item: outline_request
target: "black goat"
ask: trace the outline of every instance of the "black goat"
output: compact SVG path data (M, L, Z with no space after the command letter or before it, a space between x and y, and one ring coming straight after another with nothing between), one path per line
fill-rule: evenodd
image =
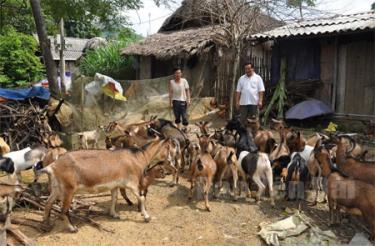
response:
M232 131L236 130L236 134L240 135L236 142L237 155L237 159L242 151L247 151L251 153L255 153L259 150L255 144L251 135L238 119L234 118L230 120L229 120L225 128L228 130Z

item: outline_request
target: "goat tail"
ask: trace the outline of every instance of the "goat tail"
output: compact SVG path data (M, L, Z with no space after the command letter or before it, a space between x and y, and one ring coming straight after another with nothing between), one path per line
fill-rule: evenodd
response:
M234 150L230 150L229 155L227 157L226 161L228 165L230 165L234 163L233 160L232 156L236 154L235 153Z

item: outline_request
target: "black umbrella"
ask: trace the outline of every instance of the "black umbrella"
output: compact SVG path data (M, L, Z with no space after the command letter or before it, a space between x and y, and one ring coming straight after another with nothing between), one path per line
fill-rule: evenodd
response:
M329 114L332 114L333 112L331 108L323 102L319 100L315 99L311 99L302 102L295 105L286 112L285 117L287 119L296 119L301 120L317 116Z

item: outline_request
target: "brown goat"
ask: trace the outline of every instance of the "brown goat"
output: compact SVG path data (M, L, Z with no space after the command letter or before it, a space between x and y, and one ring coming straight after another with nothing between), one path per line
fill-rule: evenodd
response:
M351 150L355 149L355 141L349 137L345 136L341 136L337 137L332 137L333 142L337 144L336 160L338 168L346 175L362 181L370 184L375 185L375 162L368 162L357 159L346 155L351 152ZM346 144L345 138L351 140L352 146L348 151Z
M165 173L163 165L159 165L163 163L157 163L157 164L145 169L143 173L142 177L140 180L139 187L140 195L142 195L146 198L148 191L149 186L156 180L154 179L161 179L165 178ZM130 206L134 205L133 204L128 197L125 189L120 189L121 194ZM138 206L138 210L141 211L141 205L139 202Z
M217 169L214 180L214 184L218 184L218 189L219 193L222 186L222 181L224 176L229 168L231 170L232 178L233 198L235 200L237 199L236 195L237 193L238 173L238 169L237 165L238 165L235 149L230 147L224 146L220 146L215 155L214 158L215 164L216 162Z
M105 142L106 144L106 148L109 149L114 149L130 147L140 147L152 141L159 139L159 137L158 136L154 137L143 137L134 132L130 132L126 130L123 135L112 137L106 136Z
M201 121L194 124L197 125L199 128L201 132L201 134L206 135L210 134L209 133L209 129L208 129L212 124L212 122L206 121Z
M62 202L62 217L67 228L72 232L76 232L77 228L71 224L69 216L69 210L71 202L75 193L81 191L95 193L111 190L112 198L110 213L115 218L119 217L115 209L117 198L118 188L125 188L130 189L137 198L140 205L145 221L150 221L150 217L147 212L144 206L144 196L140 194L139 184L143 174L144 169L151 163L165 162L165 160L171 161L170 152L171 140L164 140L152 142L138 149L123 149L114 151L106 150L81 150L67 153L47 167L41 170L42 173L47 173L50 177L52 190L45 207L44 222L49 225L50 211L55 200L59 197Z
M268 140L274 137L271 131L262 129L260 123L259 118L255 118L253 119L247 119L249 127L251 128L251 131L254 138L254 142L257 146L259 150L259 151L264 152L266 151L266 145Z
M193 196L193 193L194 189L197 185L197 179L201 176L204 180L204 188L203 186L205 201L205 206L208 211L211 211L208 200L208 194L212 184L213 183L217 168L216 164L212 157L209 153L205 153L203 154L199 154L193 163L191 169L191 180L190 178L191 186L189 196L189 200L191 200Z
M283 129L287 128L287 127L284 121L282 120L271 119L270 126L271 129L278 131L281 129Z
M7 183L0 183L0 208L2 208L2 211L0 211L0 216L4 218L4 223L0 228L0 245L7 245L6 242L7 242L6 237L6 230L10 228L11 224L11 220L10 215L12 211L12 209L15 203L15 200L18 196L23 190L24 188L17 184L17 180L15 184Z
M372 185L358 180L347 178L338 172L333 172L334 168L331 159L331 154L323 147L321 146L317 149L315 149L315 155L322 170L323 176L328 177L327 184L327 191L330 214L330 220L331 224L336 224L336 218L340 218L340 208L350 209L354 209L356 208L360 210L364 220L369 226L371 235L370 240L375 239L375 187Z
M302 152L304 149L306 145L306 141L302 134L299 132L293 132L289 133L284 133L286 137L286 142L288 147L290 151L290 153L297 152ZM314 147L313 145L312 147Z
M5 154L10 152L10 148L9 146L1 136L0 138L0 156L4 155Z
M317 133L314 134L314 135L309 138L306 142L306 145L308 145L312 147L315 147L318 141L321 140L328 140L329 138L329 137L323 134Z

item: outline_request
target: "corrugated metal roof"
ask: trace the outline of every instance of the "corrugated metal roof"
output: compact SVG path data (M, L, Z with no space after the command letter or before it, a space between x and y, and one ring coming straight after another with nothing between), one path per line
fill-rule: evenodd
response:
M66 61L75 61L80 57L81 57L86 44L89 39L85 39L69 37L65 37L65 40L66 48L64 51L64 57ZM51 52L54 60L60 60L60 57L59 50L55 47L60 44L60 35L56 35L56 40L54 36L49 36L48 38L50 39L51 45ZM34 36L38 42L38 36L35 34Z
M301 36L314 35L334 33L354 31L375 29L375 11L370 11L347 15L343 15L335 16L327 18L322 18L292 23L272 30L267 32L255 34L250 36L250 38L280 38L296 36Z
M70 61L74 61L81 57L83 53L83 49L84 49L86 44L89 39L84 39L68 37L65 37L65 42L66 48L64 51L64 56L65 60ZM55 41L53 37L49 37L51 41L51 47L52 55L54 60L60 60L59 50L55 48ZM56 44L60 44L60 35L56 35Z

